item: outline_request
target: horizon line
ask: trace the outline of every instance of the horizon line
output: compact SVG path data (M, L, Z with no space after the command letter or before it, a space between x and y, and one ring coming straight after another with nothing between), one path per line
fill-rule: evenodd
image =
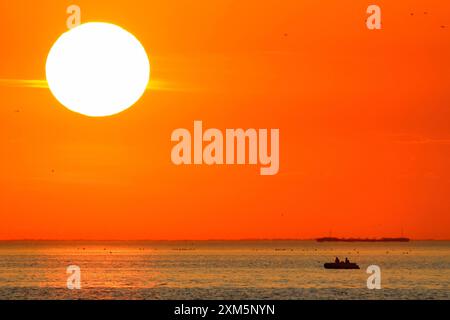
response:
M149 241L160 242L193 241L197 242L218 241L238 242L239 241L317 241L318 238L251 238L229 239L223 239L219 238L215 239L47 239L44 238L40 239L0 239L0 242L30 242L32 241L37 242L41 241L42 242L71 242L69 241L78 242L82 241L87 242L111 242L115 241L126 242L140 242ZM450 241L450 239L419 238L407 238L411 241ZM339 238L342 239L360 239L364 240L371 239L383 239L381 238L361 238Z

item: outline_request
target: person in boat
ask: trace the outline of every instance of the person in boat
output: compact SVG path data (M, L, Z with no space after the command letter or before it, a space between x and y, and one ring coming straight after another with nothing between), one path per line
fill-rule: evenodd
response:
M338 264L340 263L340 261L338 257L335 258L335 263Z
M349 260L346 256L345 261L345 263L348 264L351 262Z

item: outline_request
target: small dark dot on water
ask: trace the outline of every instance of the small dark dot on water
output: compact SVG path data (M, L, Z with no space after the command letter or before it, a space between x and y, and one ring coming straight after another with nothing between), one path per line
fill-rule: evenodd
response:
M410 13L411 16L415 15L413 14L415 13Z
M446 28L446 26L445 25L441 25L441 28Z

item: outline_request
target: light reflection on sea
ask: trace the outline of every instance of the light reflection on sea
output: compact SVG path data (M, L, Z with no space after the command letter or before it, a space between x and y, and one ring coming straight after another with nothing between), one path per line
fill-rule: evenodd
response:
M407 243L318 243L314 241L196 241L90 242L0 242L0 299L251 299L450 299L450 242L440 241L414 241ZM365 270L371 264L380 265L382 273L382 290L368 290L366 285L367 276ZM360 264L361 270L325 270L322 263L333 261L336 256L347 258ZM67 290L66 285L68 265L78 265L81 269L81 290Z

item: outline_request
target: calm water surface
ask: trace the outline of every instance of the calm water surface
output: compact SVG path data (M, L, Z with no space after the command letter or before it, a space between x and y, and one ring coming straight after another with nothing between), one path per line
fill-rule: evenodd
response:
M414 241L407 243L318 243L314 241L213 241L196 242L190 241L156 242L47 242L37 241L33 242L0 242L0 299L450 299L450 242L440 241ZM346 257L360 265L361 270L325 270L322 263L334 261L335 256ZM366 268L373 264L380 266L382 273L382 290L368 290L366 284L367 279ZM66 268L70 265L78 265L81 269L82 290L68 290L66 286Z

